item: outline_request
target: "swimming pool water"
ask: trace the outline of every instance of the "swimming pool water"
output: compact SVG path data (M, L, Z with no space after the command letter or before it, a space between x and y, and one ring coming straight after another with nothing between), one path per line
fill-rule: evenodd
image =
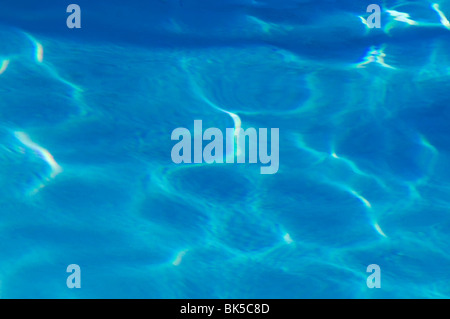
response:
M367 18L366 6L376 1L232 0L75 1L82 9L82 29L67 29L67 4L60 1L1 1L0 24L0 298L448 298L450 294L450 124L450 30L430 1L382 1L381 29L369 29L360 17ZM202 119L204 127L230 128L237 124L231 114L238 116L243 128L280 128L279 171L274 175L261 175L257 164L173 164L170 155L174 142L169 138L176 127L193 128L194 120ZM82 289L69 289L66 284L68 264L80 265ZM381 269L381 289L368 289L366 267L376 263ZM441 14L450 17L450 1L437 0ZM398 19L394 12L409 13L410 23Z

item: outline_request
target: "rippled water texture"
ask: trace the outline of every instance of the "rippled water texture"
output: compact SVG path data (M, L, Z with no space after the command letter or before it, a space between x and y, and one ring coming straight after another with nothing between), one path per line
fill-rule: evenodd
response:
M65 7L58 1L6 1L0 14L0 294L4 298L129 298L433 298L450 297L450 139L450 31L443 18L450 17L450 1L439 0L439 11L429 1L383 1L382 29L368 29L363 23L369 1L247 0L213 1L200 0L154 1L143 4L138 1L77 1L82 10L82 29L67 29ZM235 125L232 113L239 117L243 127L280 128L280 169L275 175L261 175L257 164L174 165L171 159L171 133L177 126L192 129L194 119L203 119L203 126L224 129ZM66 288L66 268L70 264L81 265L82 289ZM366 285L368 264L381 266L381 289L369 289ZM394 12L410 14L404 20Z

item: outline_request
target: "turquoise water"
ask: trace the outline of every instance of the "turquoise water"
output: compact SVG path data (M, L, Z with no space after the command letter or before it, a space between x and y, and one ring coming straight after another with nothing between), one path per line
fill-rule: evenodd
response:
M450 1L438 0L439 12L427 1L381 1L382 29L368 29L362 22L371 1L245 0L215 1L198 0L156 1L77 1L82 10L82 29L66 28L66 5L58 1L20 1L3 1L0 16L0 278L0 298L448 298L450 294L450 165L450 110L450 31L442 16L450 17ZM260 164L173 164L171 133L177 127L193 128L194 119L202 119L204 127L230 128L236 124L233 114L239 117L243 128L280 128L280 168L275 175L260 175ZM372 263L381 267L381 289L368 289L366 267ZM78 264L81 269L81 290L66 287L68 264ZM410 14L400 22L395 12Z

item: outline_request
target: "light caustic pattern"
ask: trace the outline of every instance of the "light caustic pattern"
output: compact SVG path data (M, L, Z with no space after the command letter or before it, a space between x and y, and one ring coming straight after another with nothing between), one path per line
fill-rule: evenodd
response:
M0 68L0 74L4 73L6 70L8 66L10 61L8 60L3 60L1 65Z
M450 23L445 14L440 8L440 5L437 3L432 3L429 9L435 11L440 19L439 22L427 21L417 21L411 18L410 14L406 12L401 12L394 9L404 6L410 5L412 3L407 2L403 3L397 4L392 8L384 7L382 12L386 13L388 21L383 29L387 34L391 29L396 27L398 22L405 23L411 26L426 27L440 27L444 26L445 28L450 29ZM370 29L369 25L365 17L359 16L362 22L366 27Z
M51 154L45 149L31 140L28 135L23 132L14 132L15 137L24 145L34 151L50 166L51 170L51 172L50 177L53 178L57 175L62 171L61 167L56 162Z
M0 33L0 41L9 45L0 49L0 181L1 189L0 235L4 244L0 258L1 293L3 297L74 297L60 281L60 263L88 265L90 277L83 277L83 288L76 292L79 297L219 298L386 297L450 297L449 213L450 201L450 142L448 138L450 77L449 2L383 1L384 26L381 30L367 29L356 12L366 12L354 1L342 1L335 10L325 11L320 1L246 2L224 11L218 2L202 3L213 15L222 12L220 26L198 29L203 22L175 17L151 23L171 39L183 37L183 41L165 46L145 43L118 45L106 41L79 43L31 32L7 31ZM204 128L280 128L280 169L272 176L259 175L259 164L208 164L174 165L170 159L172 131L178 127L192 128L193 120L202 119ZM375 263L382 268L382 290L366 288L366 266ZM155 30L142 28L141 32L155 35ZM299 8L294 20L291 8ZM160 6L176 5L169 0Z
M49 182L62 172L61 166L56 162L51 153L40 145L32 141L26 132L20 131L15 131L9 125L4 126L16 139L19 142L47 163L50 168L49 176L42 175L36 182L39 186L34 186L25 194L34 195ZM73 97L78 101L77 106L79 114L85 113L85 107L81 101L80 95L82 91L78 86L61 77L56 70L51 64L44 61L44 46L28 33L24 32L18 35L31 42L33 48L34 63L36 64L38 72L42 73L52 81L55 81L71 88L73 92ZM24 40L21 45L26 47L25 52L10 55L4 58L0 66L0 75L6 76L5 72L9 69L14 69L15 64L17 65L31 62L30 69L34 68L33 61L28 61L28 46ZM37 101L29 100L25 102L33 105ZM40 110L33 110L31 107L31 112L39 114ZM41 92L47 99L45 88ZM45 124L45 119L39 119L40 123ZM17 75L17 70L9 72L16 73L11 76ZM26 74L30 70L25 70L22 76ZM14 126L21 126L19 122ZM6 82L10 78L5 78ZM8 121L8 117L4 120Z

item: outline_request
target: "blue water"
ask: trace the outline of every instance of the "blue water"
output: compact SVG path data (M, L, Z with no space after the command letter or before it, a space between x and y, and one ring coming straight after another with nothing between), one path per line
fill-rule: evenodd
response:
M67 29L67 2L1 0L0 21L0 298L450 298L450 30L429 1L382 1L381 29L370 29L362 22L371 1L263 0L231 0L75 1L82 8L81 29ZM280 128L280 170L274 175L261 175L258 164L174 164L171 159L171 132L178 127L192 128L195 119L202 119L204 127L230 128L236 124L230 114L238 115L244 128ZM67 265L76 263L81 269L81 289L66 287ZM376 263L381 268L381 288L368 289L366 267ZM437 0L441 13L450 19L450 0ZM409 22L395 20L394 11L409 14Z

